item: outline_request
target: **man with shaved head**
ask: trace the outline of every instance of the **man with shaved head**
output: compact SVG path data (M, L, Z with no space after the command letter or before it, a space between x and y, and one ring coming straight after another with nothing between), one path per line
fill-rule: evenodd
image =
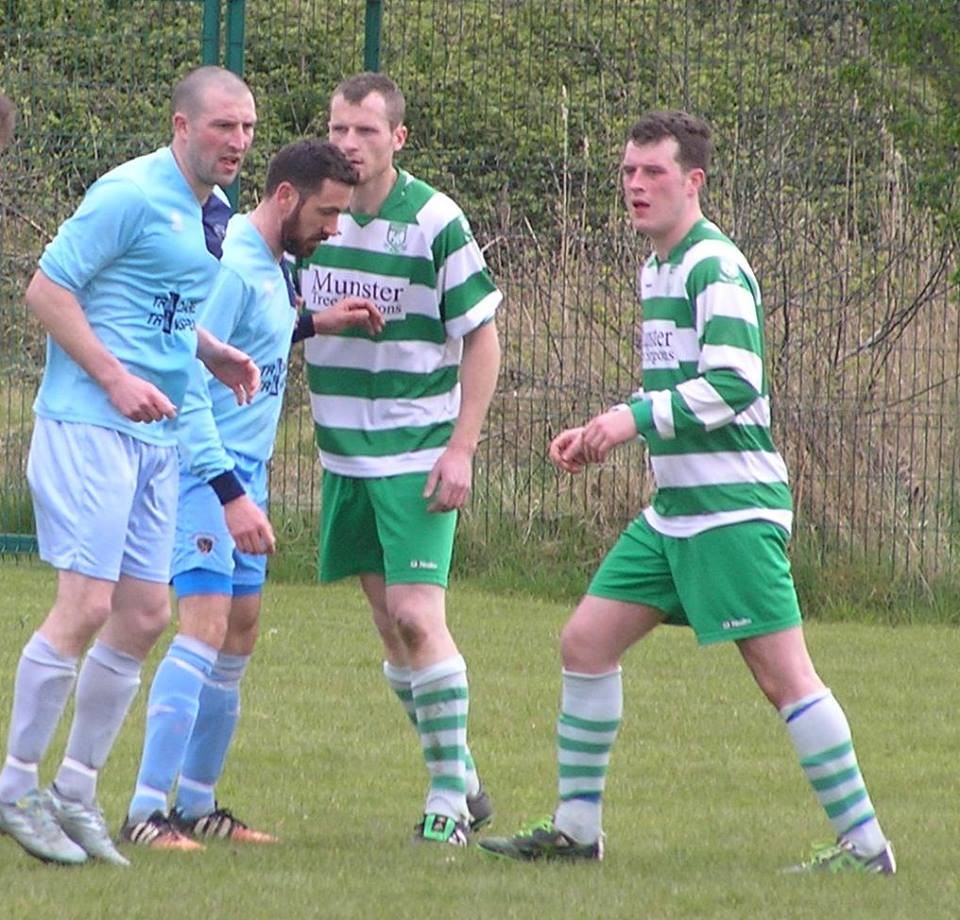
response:
M46 367L34 408L36 417L27 470L33 498L40 555L58 571L57 597L48 616L23 649L16 674L6 760L0 773L0 828L32 855L49 862L74 865L95 858L120 866L129 862L112 844L96 795L97 780L139 685L142 662L170 619L168 586L177 502L178 468L174 423L197 357L243 402L250 401L260 382L254 362L200 329L203 308L219 268L205 246L201 210L214 186L232 183L252 142L256 114L253 96L240 78L216 67L203 67L188 74L174 90L171 144L121 165L97 180L45 250L26 292L26 302L48 334ZM64 758L50 789L39 789L38 769L76 684L74 716Z

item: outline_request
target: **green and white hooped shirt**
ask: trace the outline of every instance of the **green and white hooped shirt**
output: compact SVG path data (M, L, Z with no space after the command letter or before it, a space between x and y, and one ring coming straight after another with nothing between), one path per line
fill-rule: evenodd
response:
M637 345L642 357L643 397L630 400L640 433L646 440L657 490L651 505L643 513L651 527L671 537L688 537L711 528L749 520L768 520L789 531L792 524L792 501L785 462L772 444L770 403L764 357L763 320L760 289L748 262L735 245L713 223L701 218L662 263L653 253L640 270L638 294L642 304L642 329Z
M370 478L430 470L448 442L460 409L459 369L463 337L491 319L503 297L491 278L465 216L450 198L402 171L378 215L343 214L338 235L323 243L300 267L301 291L309 311L327 309L348 295L372 299L386 320L384 330L374 339L361 329L307 339L305 349L316 438L324 468L341 475Z

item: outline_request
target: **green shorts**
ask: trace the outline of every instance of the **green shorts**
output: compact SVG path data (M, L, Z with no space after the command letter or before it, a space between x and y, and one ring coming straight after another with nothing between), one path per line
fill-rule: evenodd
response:
M346 477L325 470L323 477L320 542L319 557L321 582L330 582L351 576L370 573L383 575L387 584L408 583L428 583L447 587L457 515L456 511L433 513L427 511L428 501L422 497L428 473L416 473L377 478Z
M801 615L786 550L790 536L780 527L767 521L752 521L714 528L688 538L672 538L655 531L641 515L628 526L601 564L587 591L589 595L654 607L665 613L667 624L692 626L700 645L764 635L801 624Z

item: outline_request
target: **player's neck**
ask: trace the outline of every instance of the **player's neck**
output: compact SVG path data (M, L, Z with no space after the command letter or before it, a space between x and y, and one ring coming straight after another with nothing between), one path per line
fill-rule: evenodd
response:
M178 149L176 142L170 145L171 152L180 171L184 178L194 193L201 207L204 205L212 192L212 186L200 182L192 173L187 164L186 159Z
M698 203L686 212L682 219L678 220L668 232L656 238L650 238L658 258L661 262L667 260L673 249L683 240L693 227L703 216Z
M383 204L392 190L398 178L398 171L396 167L392 166L382 173L355 187L351 198L350 211L355 214L372 215L378 214Z
M281 220L271 212L267 205L267 201L262 201L248 216L249 221L261 236L274 257L279 261L283 254L283 250L281 242Z

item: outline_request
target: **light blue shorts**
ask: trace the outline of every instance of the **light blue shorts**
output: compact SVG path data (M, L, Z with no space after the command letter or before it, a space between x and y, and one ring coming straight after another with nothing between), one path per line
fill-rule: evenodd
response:
M172 550L178 485L177 448L152 445L112 429L78 422L65 422L36 417L26 470L34 505L40 557L57 569L115 582L122 574L147 581L167 583Z
M238 596L260 593L266 578L267 556L239 552L227 528L221 504L211 486L181 467L180 474L180 490L171 578L177 597L201 594L219 594ZM234 471L249 497L265 512L267 507L267 463L227 451L236 464Z

